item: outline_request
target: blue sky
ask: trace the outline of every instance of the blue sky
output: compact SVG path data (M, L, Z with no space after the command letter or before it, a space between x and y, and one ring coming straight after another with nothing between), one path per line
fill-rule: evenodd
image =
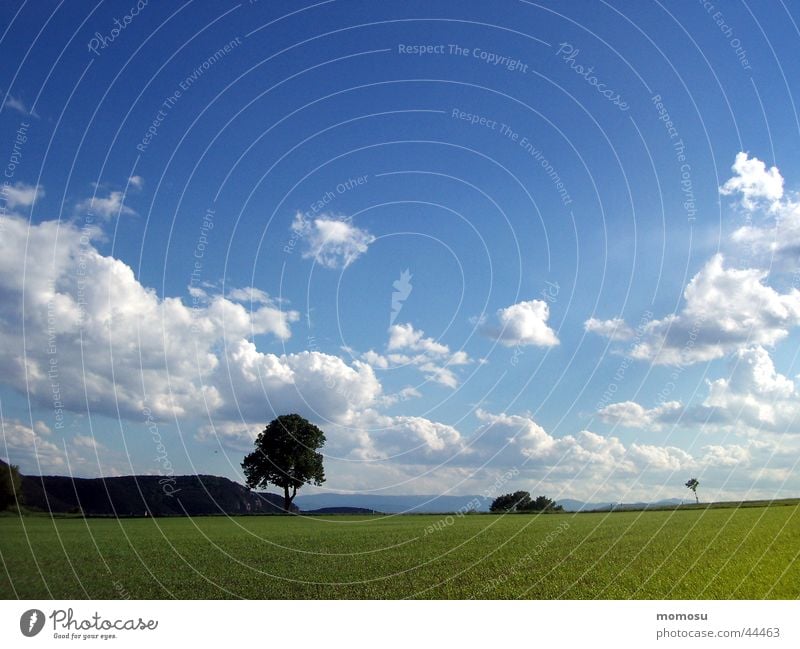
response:
M0 8L3 165L0 283L2 454L29 472L86 475L209 472L241 480L240 462L254 435L276 414L298 411L327 431L325 490L477 494L516 467L515 488L588 499L683 497L685 479L698 477L708 498L797 496L797 351L800 312L796 254L800 240L797 91L797 11L789 5L704 4L509 2L403 2L103 3L92 10L50 3L7 3Z

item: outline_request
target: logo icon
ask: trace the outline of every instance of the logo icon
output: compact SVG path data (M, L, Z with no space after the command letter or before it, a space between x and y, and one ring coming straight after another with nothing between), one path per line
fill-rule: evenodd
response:
M41 610L35 609L31 609L24 612L20 619L20 629L23 635L27 637L32 637L37 635L42 629L45 623L45 615Z
M392 308L390 318L390 326L393 325L401 310L405 301L409 296L413 288L410 280L413 277L408 268L400 274L399 280L395 280L393 283L394 292L392 294Z

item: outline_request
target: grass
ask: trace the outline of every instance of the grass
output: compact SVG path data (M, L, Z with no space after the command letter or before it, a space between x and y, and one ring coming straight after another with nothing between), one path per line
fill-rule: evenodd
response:
M128 519L53 519L42 517L0 517L0 598L24 598L368 598L699 599L800 598L800 505L760 507L551 515L465 516L414 515L385 517L367 516Z

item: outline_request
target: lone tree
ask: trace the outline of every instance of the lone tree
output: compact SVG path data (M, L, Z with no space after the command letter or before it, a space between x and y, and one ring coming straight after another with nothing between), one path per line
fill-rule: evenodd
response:
M289 513L298 489L307 483L321 485L325 480L322 455L316 451L326 443L323 431L297 414L281 415L268 424L255 441L255 450L245 457L242 464L249 488L266 487L269 483L284 489L284 510Z
M697 495L697 487L699 486L699 482L696 478L692 478L685 483L686 487L693 491L694 495L695 495L696 501L699 505L699 499Z
M9 465L0 459L0 511L4 510L20 503L22 499L21 482L21 476L17 465Z

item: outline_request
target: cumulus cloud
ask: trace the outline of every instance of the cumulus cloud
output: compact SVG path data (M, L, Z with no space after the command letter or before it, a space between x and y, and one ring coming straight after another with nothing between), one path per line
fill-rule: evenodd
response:
M452 352L448 346L425 335L425 331L416 329L409 323L390 325L386 355L370 350L362 354L361 358L373 367L379 369L386 369L404 366L416 366L428 379L447 387L454 388L459 385L459 380L452 368L472 363L472 358L463 350Z
M744 248L754 255L762 257L765 263L770 263L779 270L789 270L793 272L796 268L798 256L800 252L800 203L791 200L783 202L773 210L774 221L757 224L753 223L739 227L731 235L731 241L735 244Z
M38 115L31 109L29 109L23 100L19 98L9 94L4 102L3 106L11 109L23 115L27 116L38 117Z
M735 175L725 182L719 190L722 195L741 194L741 201L744 208L752 210L761 202L765 202L770 206L778 204L784 193L784 179L775 165L768 170L764 162L755 157L751 158L744 152L739 152L736 156L732 169Z
M736 162L751 170L729 180L721 189L724 193L742 193L742 206L747 210L748 221L731 234L732 243L744 248L753 256L762 256L765 262L780 270L795 270L797 258L800 253L800 203L796 193L784 194L783 179L776 166L767 171L764 163L756 158L745 160L740 153Z
M138 175L133 176L129 177L128 182L129 186L133 187L135 189L140 189L144 186L144 181L143 177Z
M132 215L136 214L135 210L124 204L125 194L121 191L111 191L106 197L94 196L80 201L77 206L77 211L91 213L104 219L109 220L117 216Z
M13 210L18 207L26 208L32 206L38 198L44 196L44 188L40 185L31 185L21 182L17 182L13 184L3 185L0 191L5 202L6 207Z
M624 427L647 429L658 429L665 424L674 424L680 417L683 411L682 403L675 401L671 401L654 408L646 409L639 404L631 401L626 401L611 404L601 409L598 413L602 420L608 423L618 424Z
M359 460L386 462L390 460L396 463L416 465L426 465L450 462L457 458L470 453L460 432L453 426L418 416L388 416L372 411L364 411L351 423L353 448L350 455Z
M272 306L279 301L272 298L269 294L262 290L254 287L245 287L241 288L234 288L230 289L227 296L229 300L237 302L246 303L263 304Z
M264 428L264 424L252 424L241 421L220 420L208 425L204 425L199 428L195 437L200 441L217 443L221 446L235 451L248 452L252 450L255 439Z
M496 314L497 325L486 325L482 328L484 334L506 346L537 346L546 347L558 345L559 341L555 333L547 324L549 316L549 306L544 300L531 300L517 303L508 307L499 309Z
M795 288L786 293L780 293L763 282L769 273L758 269L737 269L726 267L722 254L717 254L694 276L684 291L685 303L681 311L661 319L648 322L642 329L641 339L633 346L631 357L651 361L656 364L686 365L718 358L751 344L773 345L787 336L790 329L800 324L800 293Z
M66 464L63 451L59 446L44 437L38 432L18 420L3 420L1 429L2 433L2 444L0 444L0 454L13 463L19 464L24 472L31 472L36 474L49 472L63 469Z
M635 335L634 330L626 324L622 318L615 318L607 320L600 320L595 318L591 318L584 323L585 331L600 335L614 341L627 341L633 339Z
M800 395L793 380L777 372L768 351L759 345L737 350L730 360L730 370L726 377L707 382L708 392L701 403L686 406L675 400L649 409L637 403L629 401L612 404L597 412L604 421L625 427L647 430L658 430L667 425L701 426L704 431L729 430L740 433L772 432L786 434L800 434Z
M800 396L793 381L787 377L777 372L768 351L762 347L757 346L737 351L731 362L732 368L728 377L710 382L708 395L703 403L703 407L714 410L716 418L733 424L740 422L759 430L765 429L783 432L800 432Z
M23 218L3 217L0 244L0 380L18 389L24 385L29 396L45 407L53 407L55 396L66 410L85 411L87 398L93 411L140 420L145 406L160 418L199 416L204 411L228 420L242 416L248 421L262 421L271 404L324 420L347 416L349 409L365 407L381 396L381 387L370 366L359 361L349 365L337 357L315 352L279 355L259 351L250 338L263 333L284 341L291 335L290 324L299 316L268 303L249 309L220 295L208 295L199 288L194 308L175 297L159 298L153 290L140 285L131 268L121 261L101 254L76 226L50 221L31 226ZM25 277L18 269L26 267Z
M347 267L359 257L367 252L369 245L375 241L375 237L368 232L355 226L350 219L333 215L323 214L313 219L308 219L302 214L298 212L291 226L292 232L305 241L306 247L302 257L313 259L322 266L332 269L342 269Z
M448 347L430 338L424 337L424 331L415 329L412 324L401 324L399 325L392 325L389 329L389 340L387 346L388 351L407 350L426 352L436 355L444 355L449 353Z

